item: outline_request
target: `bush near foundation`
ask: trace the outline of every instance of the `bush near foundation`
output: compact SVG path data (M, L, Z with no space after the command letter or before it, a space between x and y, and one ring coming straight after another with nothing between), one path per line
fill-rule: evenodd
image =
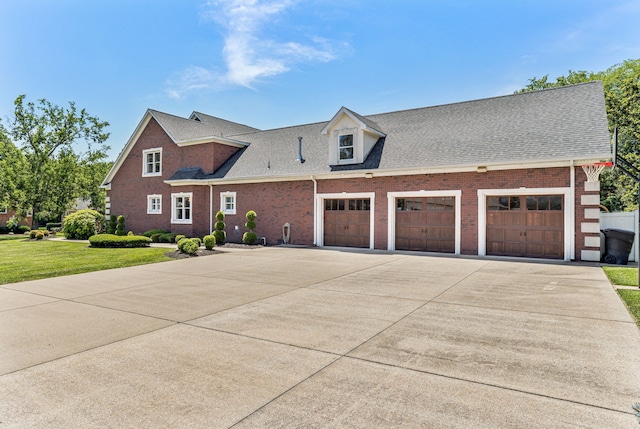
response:
M143 236L130 235L120 236L113 234L98 234L89 238L89 240L91 247L106 248L125 248L148 247L151 242L150 238Z
M224 230L226 226L224 222L225 214L221 210L216 213L216 218L217 222L214 224L215 230L211 233L215 238L217 244L223 244L226 240L226 233Z
M206 249L208 250L212 250L215 246L216 244L216 240L214 236L210 235L207 235L203 237L203 241Z
M164 234L169 232L163 229L153 229L151 230L145 231L142 235L150 238L155 234Z
M255 220L257 216L255 211L251 210L246 213L246 217L247 221L244 226L250 230L244 233L242 239L245 244L251 245L257 242L257 234L253 231L256 226Z

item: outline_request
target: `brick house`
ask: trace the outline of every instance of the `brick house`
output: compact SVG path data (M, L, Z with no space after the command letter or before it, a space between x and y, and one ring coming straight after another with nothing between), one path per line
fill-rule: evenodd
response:
M148 109L104 181L108 212L126 216L127 228L139 232L158 227L195 237L211 232L217 210L225 211L228 241L239 242L244 231L245 213L250 209L258 213L256 233L272 245L287 239L291 244L397 250L578 260L599 260L599 182L589 182L581 166L611 159L602 83L592 82L562 88L365 116L343 107L328 121L263 131L196 112L187 119Z

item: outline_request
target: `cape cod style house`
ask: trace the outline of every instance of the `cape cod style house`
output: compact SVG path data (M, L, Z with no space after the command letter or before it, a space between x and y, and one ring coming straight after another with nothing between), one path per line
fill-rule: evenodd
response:
M125 216L127 228L139 233L156 227L191 236L207 235L213 228L217 210L225 211L228 241L241 242L247 210L257 211L257 234L271 244L286 241L293 244L379 249L578 260L599 260L599 182L589 182L581 166L611 159L610 144L602 83L592 82L566 87L465 102L364 116L345 107L323 122L266 130L261 130L194 111L187 119L148 109L104 181L108 213Z

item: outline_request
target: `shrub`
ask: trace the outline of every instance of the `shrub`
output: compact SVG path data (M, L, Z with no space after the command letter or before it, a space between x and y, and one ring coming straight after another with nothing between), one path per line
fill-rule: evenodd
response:
M57 229L62 228L62 223L50 222L48 223L46 223L46 230L50 231L54 231Z
M106 230L108 234L115 234L117 225L117 216L113 214L111 215L110 215Z
M249 231L251 232L245 232L242 239L244 244L252 245L256 243L257 241L257 235L255 232Z
M183 251L183 246L189 239L183 236L183 237L178 240L177 241L177 247L179 251Z
M30 238L30 239L34 239L36 236L36 234L37 230L31 230L29 234Z
M176 234L172 233L164 233L159 236L159 242L162 243L175 243L175 240Z
M215 239L217 244L224 244L226 240L226 232L223 230L215 230L214 232L213 230L211 235L213 235Z
M205 237L204 235L203 241L206 249L208 250L212 250L216 243L216 239L214 236L210 235L206 235Z
M21 225L17 227L17 229L19 234L25 234L30 232L31 230L32 229L28 226L24 225Z
M183 252L191 255L195 255L200 247L197 241L193 239L183 239L184 241L182 248Z
M226 226L224 222L225 214L221 210L216 213L216 222L214 226L215 228L211 235L215 237L217 244L223 244L226 240L226 233L224 230Z
M36 241L37 240L42 240L44 237L44 232L40 230L37 230L35 234Z
M133 236L134 235L133 231L128 231L127 235L129 236Z
M255 211L251 210L246 213L247 223L246 221L245 226L250 230L244 233L242 239L244 243L250 245L254 244L257 240L257 234L253 231L257 225L254 221L257 216Z
M182 234L177 234L179 235L176 235L174 239L177 244L182 238L186 238L186 236Z
M87 239L92 236L103 232L105 224L104 216L95 210L85 209L71 214L65 218L63 226L63 231L67 238L72 239Z
M163 234L169 232L163 229L153 229L143 233L142 235L150 238L155 234Z
M132 235L120 236L112 234L99 234L90 237L89 240L91 247L106 248L123 248L146 247L151 243L151 239L147 237L138 235Z
M119 215L117 218L116 235L120 236L124 236L125 234L125 218L123 215Z
M11 231L10 230L8 227L4 226L0 226L0 234L7 234Z
M152 242L157 243L161 242L160 241L160 236L161 236L165 233L163 233L158 232L153 234L147 238L151 238Z

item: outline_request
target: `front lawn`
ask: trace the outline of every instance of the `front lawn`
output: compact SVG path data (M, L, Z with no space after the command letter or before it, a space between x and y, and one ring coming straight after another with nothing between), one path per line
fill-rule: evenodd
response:
M604 266L603 269L612 284L622 286L638 286L638 269L629 267L617 266ZM640 327L640 289L618 289L617 292Z
M636 321L636 322L640 328L640 290L619 289L617 292L625 303L630 312Z
M31 240L23 238L22 240L3 240L0 244L0 284L4 284L95 271L132 266L172 260L166 255L168 248L128 248L122 249L100 248L92 248L85 242L80 242L53 240Z
M628 286L638 286L638 269L629 267L619 266L604 266L603 270L611 282L611 283L615 285Z

